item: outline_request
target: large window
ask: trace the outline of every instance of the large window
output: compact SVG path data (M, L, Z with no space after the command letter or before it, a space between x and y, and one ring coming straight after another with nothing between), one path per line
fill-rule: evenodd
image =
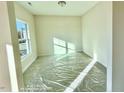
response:
M19 46L21 58L23 58L27 56L31 51L31 45L29 31L28 24L20 20L16 20L16 24L18 35Z

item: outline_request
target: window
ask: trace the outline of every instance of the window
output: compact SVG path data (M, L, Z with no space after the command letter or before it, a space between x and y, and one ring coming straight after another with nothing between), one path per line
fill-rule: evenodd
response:
M75 52L75 45L73 43L67 42L57 38L53 38L54 48L54 54L62 54L71 53Z
M30 52L31 50L31 43L30 39L29 32L28 24L20 20L16 20L16 24L18 35L19 47L21 59L22 58L26 57Z

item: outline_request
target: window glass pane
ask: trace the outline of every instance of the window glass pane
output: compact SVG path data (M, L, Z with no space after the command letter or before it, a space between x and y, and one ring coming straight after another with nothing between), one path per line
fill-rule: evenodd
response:
M26 29L26 25L20 21L17 20L16 23L17 31L27 30Z
M28 30L28 24L25 23L21 21L17 20L16 23L17 30L18 34L19 44L20 54L22 58L26 56L28 53L29 55L30 49L30 42Z

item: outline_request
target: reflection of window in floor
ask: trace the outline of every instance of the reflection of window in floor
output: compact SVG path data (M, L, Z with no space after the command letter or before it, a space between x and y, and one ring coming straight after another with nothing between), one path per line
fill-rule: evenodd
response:
M67 42L57 38L53 38L54 46L54 54L62 54L71 53L75 52L75 45L73 43Z

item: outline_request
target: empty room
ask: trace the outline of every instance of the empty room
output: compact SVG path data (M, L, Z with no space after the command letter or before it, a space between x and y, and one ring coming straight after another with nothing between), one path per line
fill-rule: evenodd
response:
M120 2L106 1L5 1L0 3L0 26L1 30L0 39L0 91L13 91L36 92L96 92L119 91L123 91L123 82L121 82L119 78L123 79L123 75L119 72L122 70L121 66L123 65L121 61L122 58L117 56L123 54L120 52L123 47L115 46L123 43L118 42L119 39L122 39L120 32L118 35L116 30L121 28L122 25L117 25L118 23L123 24L121 19L124 14L122 14L122 11L124 3ZM120 50L116 50L119 48ZM118 64L115 63L118 62Z

